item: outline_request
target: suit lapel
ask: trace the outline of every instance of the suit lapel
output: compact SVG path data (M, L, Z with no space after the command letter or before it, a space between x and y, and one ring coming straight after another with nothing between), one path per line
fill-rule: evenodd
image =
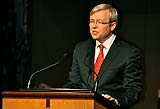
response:
M94 42L91 41L91 44L87 44L90 45L86 48L88 49L84 48L86 49L87 53L86 51L86 56L84 62L86 66L90 69L94 71Z
M86 57L84 61L84 63L87 67L89 72L88 81L87 81L90 87L93 88L94 86L94 81L93 77L94 71L94 57L95 47L95 43L92 39L88 45L87 50L85 47L86 50L84 51L88 51L86 53Z
M95 46L95 42L92 40L88 45L88 47L83 49L87 49L84 51L88 51L86 53L86 58L84 60L84 64L87 66L89 73L90 71L89 76L90 77L88 83L92 89L93 88L94 88L95 83L94 80L93 75L94 77L94 60ZM102 78L101 77L106 70L107 72L107 68L108 69L110 65L113 61L114 60L116 55L117 55L118 52L119 54L119 48L118 50L119 46L118 42L119 44L119 39L115 39L115 40L110 49L106 57L105 58L105 59L101 67L100 71L96 80L97 81L98 81Z
M107 69L107 67L108 69L111 63L112 63L116 56L119 52L118 45L118 39L116 39L112 45L109 51L108 52L107 56L105 58L104 62L103 62L99 73L96 81L99 81L102 75Z

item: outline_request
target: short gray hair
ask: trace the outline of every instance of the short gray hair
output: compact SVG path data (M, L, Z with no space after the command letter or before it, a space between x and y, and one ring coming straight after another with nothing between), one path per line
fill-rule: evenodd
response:
M96 5L95 8L94 6L90 13L90 16L99 11L104 10L109 10L110 14L109 15L109 19L110 21L108 22L116 22L118 25L118 13L116 9L110 5L108 4L98 4L100 5Z

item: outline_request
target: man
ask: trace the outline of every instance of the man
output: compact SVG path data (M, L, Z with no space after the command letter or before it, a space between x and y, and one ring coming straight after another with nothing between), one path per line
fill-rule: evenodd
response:
M108 4L101 4L96 6L91 10L89 24L90 32L92 39L82 42L76 45L73 56L71 71L69 74L69 81L65 85L65 87L74 88L88 88L93 89L97 92L101 94L106 98L114 102L122 107L129 107L137 102L141 94L142 90L142 86L143 70L141 56L140 52L137 48L130 44L126 42L121 40L113 33L118 23L118 14L115 8Z

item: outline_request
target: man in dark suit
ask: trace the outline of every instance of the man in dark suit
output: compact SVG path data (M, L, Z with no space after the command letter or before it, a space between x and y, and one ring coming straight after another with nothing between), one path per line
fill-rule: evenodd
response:
M142 92L143 69L142 64L141 54L139 49L132 45L126 42L121 40L113 33L118 23L118 15L117 10L108 4L101 4L96 6L91 10L90 15L89 25L91 37L93 38L88 40L77 44L74 51L72 64L71 71L69 74L69 78L68 82L63 87L76 88L86 88L93 89L97 92L101 94L106 98L114 102L122 107L129 107L137 102Z

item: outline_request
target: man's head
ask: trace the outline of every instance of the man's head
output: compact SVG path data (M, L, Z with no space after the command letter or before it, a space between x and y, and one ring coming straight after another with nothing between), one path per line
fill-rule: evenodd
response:
M109 38L112 34L112 33L115 29L118 22L118 15L117 10L110 5L108 4L101 4L96 6L91 10L90 15L90 19L89 23L90 31L91 34L93 39L97 40L102 43Z

